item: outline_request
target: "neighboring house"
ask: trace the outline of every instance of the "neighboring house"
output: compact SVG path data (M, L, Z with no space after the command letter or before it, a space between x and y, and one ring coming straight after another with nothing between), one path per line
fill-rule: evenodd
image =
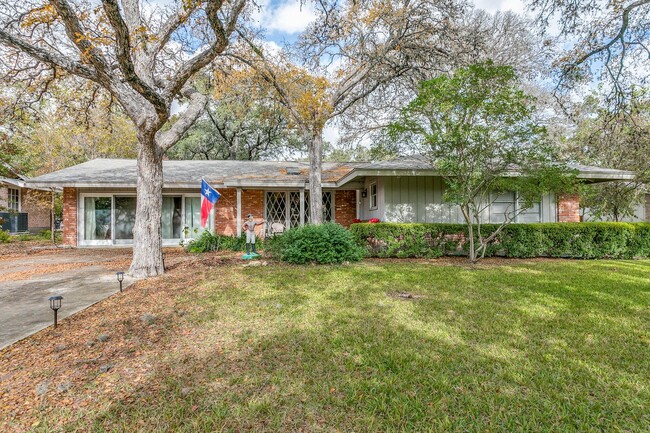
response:
M200 234L200 178L204 178L222 194L212 213L208 227L220 234L233 235L241 233L244 216L251 213L268 221L260 230L269 230L270 226L294 227L309 222L308 164L299 162L256 161L164 161L162 227L164 244L172 245ZM422 158L406 157L391 161L360 163L323 163L322 182L325 220L348 226L356 219L378 218L383 221L410 222L463 222L458 207L443 202L444 180ZM63 188L64 243L73 246L132 244L136 205L136 160L98 159L32 179L34 186ZM538 203L517 217L517 222L580 222L579 204L576 196L546 194ZM625 171L574 165L584 182L597 182L632 179L635 174ZM516 193L499 195L486 214L486 222L497 222L503 218L504 208L517 206Z
M36 233L40 231L50 229L51 225L51 192L46 189L33 188L29 183L29 179L17 176L14 178L0 177L0 217L2 221L0 228L14 233L29 232Z

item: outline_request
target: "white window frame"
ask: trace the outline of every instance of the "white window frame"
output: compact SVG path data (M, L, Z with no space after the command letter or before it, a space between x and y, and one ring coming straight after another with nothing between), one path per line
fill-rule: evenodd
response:
M77 229L78 246L107 246L114 245L114 194L110 193L89 192L87 193L80 193L78 197L77 222L78 220ZM107 197L111 199L111 240L85 240L84 237L86 220L85 222L85 197L93 197L100 198Z
M14 212L21 212L22 210L21 189L19 188L15 188L9 187L7 190L7 208ZM17 207L15 210L12 206L12 201L11 201L13 196L12 191L16 191L15 197L17 201L16 203Z
M112 196L112 212L111 210L112 217L112 221L111 225L112 225L111 231L112 235L112 245L132 245L134 240L130 239L119 239L119 240L115 238L115 201L116 197L134 197L137 201L137 197L135 193L113 193Z
M511 222L514 223L520 223L519 218L521 209L520 205L520 201L519 192L513 192L514 199L513 208L513 212L515 215ZM489 223L493 223L492 220L492 207L494 203L512 203L510 202L496 202L493 197L496 195L502 195L500 194L490 193L490 203L488 211L488 219ZM539 205L539 220L537 223L543 222L543 215L542 211L543 207L543 198L542 196L537 204ZM509 193L512 191L506 191L502 193L503 194ZM501 224L496 222L495 224Z
M79 246L102 246L125 245L132 245L134 241L125 239L119 240L115 239L115 197L137 197L136 193L128 192L84 192L78 194L77 221L77 241ZM111 198L111 240L84 240L85 226L85 219L84 210L86 197L107 197ZM188 241L192 238L185 236L184 229L187 225L185 219L185 197L201 197L201 193L164 193L163 196L177 197L181 197L181 209L182 217L180 238L162 239L163 246L175 246L182 242ZM214 234L215 214L215 208L213 205L208 221L208 229Z
M183 243L186 243L190 241L195 238L190 236L186 236L185 232L185 228L189 228L185 219L186 211L185 206L186 208L185 198L192 198L201 197L201 193L187 193L182 195L182 208L181 210L183 218L183 223L181 229L181 239L176 239L168 240L170 243L175 242L177 243L182 240ZM206 229L211 233L215 234L215 211L216 203L210 211L208 218L208 225ZM178 196L173 194L168 194L171 196Z
M378 207L378 190L377 181L374 181L369 184L369 195L368 193L369 201L369 210L376 210ZM373 193L373 186L374 188L374 195ZM373 199L374 201L374 206L373 203Z

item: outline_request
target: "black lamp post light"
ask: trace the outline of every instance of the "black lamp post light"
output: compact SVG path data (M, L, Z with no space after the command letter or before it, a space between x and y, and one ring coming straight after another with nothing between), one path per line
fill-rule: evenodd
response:
M124 291L123 290L123 288L124 272L121 272L121 271L116 273L117 279L119 282L120 288L120 292Z
M58 327L57 326L57 313L59 308L60 310L61 306L63 297L61 296L53 296L49 298L50 306L50 307L54 312L54 328Z

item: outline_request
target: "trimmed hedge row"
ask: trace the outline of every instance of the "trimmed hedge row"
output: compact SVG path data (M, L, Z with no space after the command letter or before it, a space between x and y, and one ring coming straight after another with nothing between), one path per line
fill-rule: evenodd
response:
M509 224L487 249L486 256L499 256L523 258L540 257L554 257L588 259L610 258L625 259L650 257L650 223L537 223L533 224ZM445 255L466 255L469 244L467 226L460 224L412 223L391 223L365 224L352 224L350 228L359 245L365 247L370 257L433 258ZM491 224L482 224L482 231L488 235L499 226Z

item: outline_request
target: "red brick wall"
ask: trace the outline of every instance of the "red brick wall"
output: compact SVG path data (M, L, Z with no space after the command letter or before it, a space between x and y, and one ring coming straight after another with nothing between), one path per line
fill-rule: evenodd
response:
M2 186L0 186L0 206L3 207L7 208L8 206L8 187Z
M77 246L77 222L78 190L75 188L63 188L63 244L70 246Z
M356 201L356 190L337 190L335 193L335 221L345 227L349 227L357 216Z
M236 235L237 227L237 194L235 188L219 189L221 197L215 206L215 231L219 234L231 236ZM260 190L242 190L242 220L246 215L250 213L254 214L256 220L263 218L264 202L264 191ZM262 232L263 228L261 225L256 230Z
M253 214L255 220L261 220L264 216L264 190L242 190L242 218L245 219L247 214ZM255 229L258 236L264 231L264 225L258 225ZM243 220L242 225L243 227Z
M566 194L558 196L557 203L557 222L580 222L579 203L579 196Z
M234 235L236 231L237 203L236 189L218 189L221 196L215 206L215 232L224 235Z
M49 229L51 226L51 192L23 188L21 191L21 211L28 213L28 227L30 230L39 229Z

